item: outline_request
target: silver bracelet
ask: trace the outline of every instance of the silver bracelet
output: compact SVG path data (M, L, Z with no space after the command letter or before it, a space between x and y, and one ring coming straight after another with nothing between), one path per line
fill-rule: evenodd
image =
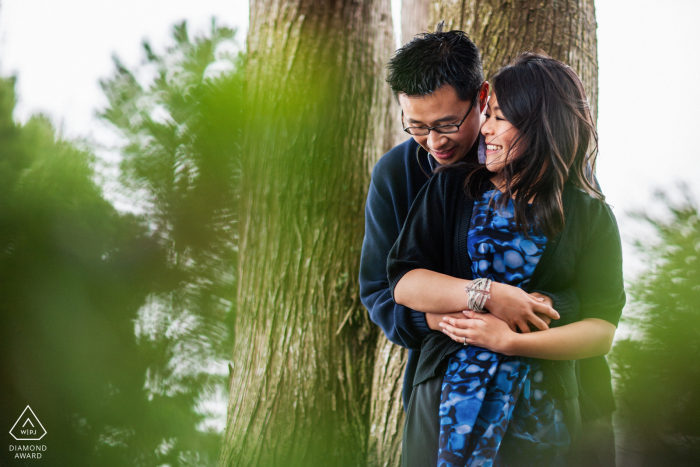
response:
M479 278L474 280L468 285L465 288L468 295L468 308L479 313L483 313L487 312L483 308L487 300L491 298L490 289L492 281L486 278Z

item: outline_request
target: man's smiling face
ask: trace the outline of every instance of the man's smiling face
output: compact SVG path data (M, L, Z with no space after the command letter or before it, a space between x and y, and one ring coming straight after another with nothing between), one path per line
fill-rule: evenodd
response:
M404 94L399 94L399 102L403 112L404 126L409 127L431 127L440 125L457 124L469 113L456 133L442 134L431 130L429 134L423 136L413 135L414 140L434 157L437 162L442 165L450 164L461 160L471 148L479 135L481 116L485 103L481 98L485 93L483 87L479 97L474 103L474 108L470 111L471 102L460 100L453 87L448 85L444 85L431 94L423 96L412 97Z

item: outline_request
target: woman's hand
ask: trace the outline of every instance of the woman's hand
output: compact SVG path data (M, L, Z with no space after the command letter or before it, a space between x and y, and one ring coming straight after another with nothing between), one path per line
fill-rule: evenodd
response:
M540 330L549 329L548 324L553 319L559 319L559 314L551 307L551 299L539 293L529 294L520 288L492 281L490 294L491 298L487 300L485 307L491 313L505 322L512 331L530 332L530 324ZM546 322L540 314L548 318Z
M456 319L448 316L442 323L443 332L458 343L474 345L506 355L555 360L578 360L607 354L611 348L616 328L613 324L603 320L594 318L587 318L578 322L551 329L546 332L520 334L512 331L505 322L488 313L481 314L465 310L466 319Z
M457 319L451 316L443 318L443 322L440 325L444 333L457 342L461 344L467 344L476 346L507 355L511 355L512 341L517 334L504 321L489 313L476 313L472 311L464 311L465 319Z

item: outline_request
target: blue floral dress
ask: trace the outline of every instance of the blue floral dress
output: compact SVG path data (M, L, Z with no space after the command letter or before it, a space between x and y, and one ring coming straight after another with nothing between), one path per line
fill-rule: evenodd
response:
M538 360L520 357L509 357L479 347L467 346L450 358L442 386L440 409L440 436L438 458L438 467L477 466L564 466L570 440L559 405L547 392L545 375ZM527 237L518 232L515 225L512 201L505 209L494 209L491 199L500 195L499 191L492 189L484 193L475 203L469 231L468 246L474 277L482 277L525 289L548 241L537 227L531 227Z

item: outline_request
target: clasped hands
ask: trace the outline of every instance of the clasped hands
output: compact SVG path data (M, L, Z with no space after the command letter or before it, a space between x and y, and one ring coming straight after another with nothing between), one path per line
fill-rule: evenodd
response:
M486 313L477 313L471 310L455 313L427 313L426 318L428 325L431 329L441 331L460 344L464 343L477 346L508 355L513 347L513 342L517 335L518 330L523 333L527 333L533 330L547 330L552 320L561 317L552 306L552 300L547 296L537 293L529 294L519 288L494 282L492 286L491 297L486 303L485 307L490 312Z

